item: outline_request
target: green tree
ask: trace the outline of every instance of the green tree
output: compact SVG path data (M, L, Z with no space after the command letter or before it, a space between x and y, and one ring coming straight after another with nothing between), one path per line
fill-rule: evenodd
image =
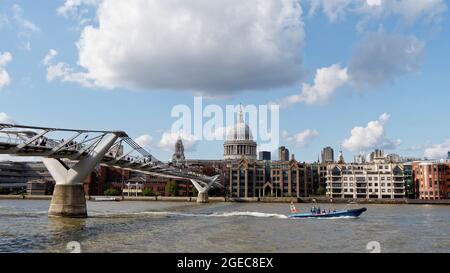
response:
M191 187L191 196L197 196L198 195L198 191L195 187Z
M178 183L175 181L171 180L166 184L165 189L166 196L178 196L179 188Z
M319 195L324 195L326 194L326 190L323 186L319 186L317 190L316 189L316 194Z
M105 189L104 194L106 196L117 196L119 195L119 191L113 188L110 188L106 190Z
M142 195L145 196L154 196L154 193L152 188L146 188L142 191Z

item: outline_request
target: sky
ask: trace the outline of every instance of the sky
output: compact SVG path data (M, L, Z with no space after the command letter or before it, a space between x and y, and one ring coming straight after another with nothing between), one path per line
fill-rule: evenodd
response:
M170 116L174 106L182 104L193 109L194 97L202 96L204 105L215 104L225 109L226 105L280 105L279 124L280 145L284 145L301 161L315 161L323 147L332 146L336 154L341 148L348 162L359 153L367 153L377 148L409 157L445 158L450 150L450 76L450 32L448 0L249 0L190 0L81 0L35 1L0 0L0 122L40 126L112 130L124 130L159 159L168 160L173 152L174 142L181 135L170 130L177 118ZM182 134L188 159L220 159L223 155L223 141L198 139L188 134Z

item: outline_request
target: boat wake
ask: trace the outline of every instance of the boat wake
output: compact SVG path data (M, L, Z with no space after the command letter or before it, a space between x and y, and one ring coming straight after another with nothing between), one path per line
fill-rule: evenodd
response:
M282 214L268 213L256 212L244 211L222 212L217 212L209 214L201 214L187 213L168 211L143 211L145 212L122 213L116 213L106 214L102 213L94 214L90 214L90 216L99 217L109 217L132 216L140 216L138 215L147 216L152 216L173 217L247 217L268 218L287 219L288 217Z
M243 216L257 217L264 218L274 218L285 219L289 218L285 215L281 214L268 213L256 212L236 212L238 211L234 212L214 213L208 216L217 217L224 217Z

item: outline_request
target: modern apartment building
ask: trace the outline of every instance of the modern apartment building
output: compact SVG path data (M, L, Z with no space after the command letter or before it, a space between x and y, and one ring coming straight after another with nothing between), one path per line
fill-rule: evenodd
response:
M327 196L333 198L352 198L375 199L398 199L405 198L405 193L404 172L402 164L384 162L377 160L376 162L361 164L338 164L329 164L327 167Z

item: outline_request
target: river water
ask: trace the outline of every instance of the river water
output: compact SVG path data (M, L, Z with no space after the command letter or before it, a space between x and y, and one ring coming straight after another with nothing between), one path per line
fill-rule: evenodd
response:
M369 209L358 219L288 219L289 204L260 203L219 203L201 204L178 202L88 202L88 219L77 219L47 218L48 201L14 200L0 200L0 252L70 252L74 243L83 252L331 252L369 252L368 245L380 246L380 252L450 252L450 206L416 205L363 205ZM322 208L349 209L363 206L354 204L337 204L332 206L323 203ZM309 211L310 204L301 204L296 207L302 211Z

